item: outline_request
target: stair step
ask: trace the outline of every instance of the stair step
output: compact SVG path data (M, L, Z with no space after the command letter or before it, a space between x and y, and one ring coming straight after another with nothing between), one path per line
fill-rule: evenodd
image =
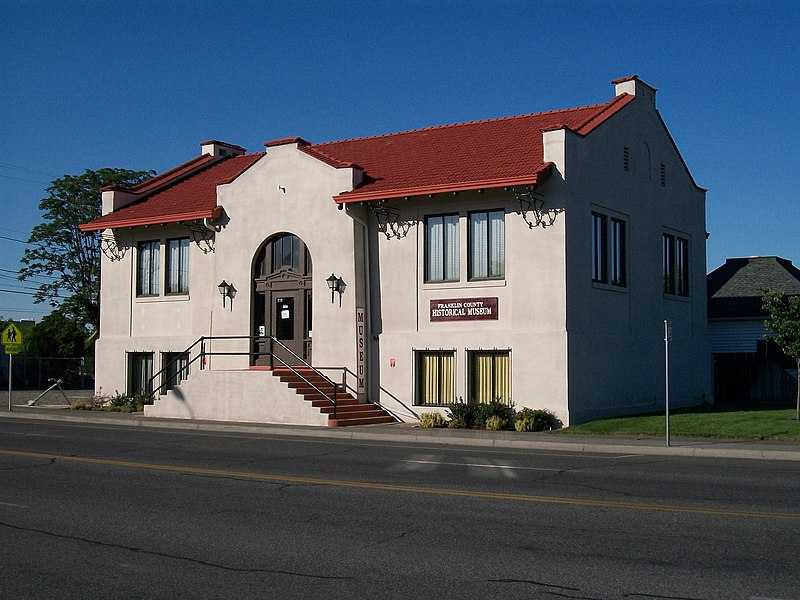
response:
M364 425L377 424L392 423L396 420L391 416L387 414L386 416L367 417L359 418L339 418L335 419L329 418L328 425L331 426L338 427L352 425Z
M372 413L383 414L383 410L373 404L358 403L358 404L337 405L336 409L338 414L342 414L346 413L349 415L353 413ZM327 405L318 407L321 413L326 414L333 414L333 406L329 404Z
M392 423L396 419L375 403L362 403L350 394L339 389L337 393L337 400L336 404L337 418L332 418L334 408L331 399L333 395L334 387L329 379L308 368L295 368L296 373L285 367L272 369L272 374L300 395L314 407L319 409L321 414L327 414L329 418L328 422L329 426L366 425L371 424Z

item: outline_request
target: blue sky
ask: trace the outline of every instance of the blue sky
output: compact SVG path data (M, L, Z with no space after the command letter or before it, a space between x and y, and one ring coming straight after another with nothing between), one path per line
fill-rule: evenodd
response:
M319 142L467 121L600 103L613 97L612 79L635 74L659 90L657 104L697 183L707 189L708 271L734 256L780 255L800 264L800 201L799 42L800 2L569 1L315 1L68 1L0 0L0 209L0 316L39 319L51 308L31 304L30 285L13 279L30 229L41 220L38 204L51 179L107 166L163 171L199 154L199 142L217 138L260 152L265 141L292 135Z

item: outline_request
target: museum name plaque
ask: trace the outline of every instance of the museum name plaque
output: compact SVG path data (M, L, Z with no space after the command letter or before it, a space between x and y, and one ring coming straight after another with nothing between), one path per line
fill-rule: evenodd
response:
M430 322L451 321L498 320L498 297L483 297L481 298L443 299L430 300Z

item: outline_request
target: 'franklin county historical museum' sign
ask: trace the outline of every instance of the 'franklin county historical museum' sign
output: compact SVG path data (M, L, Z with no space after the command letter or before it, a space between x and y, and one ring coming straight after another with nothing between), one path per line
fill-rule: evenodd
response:
M498 320L498 297L485 297L480 298L446 299L430 300L430 322L445 321L493 320Z

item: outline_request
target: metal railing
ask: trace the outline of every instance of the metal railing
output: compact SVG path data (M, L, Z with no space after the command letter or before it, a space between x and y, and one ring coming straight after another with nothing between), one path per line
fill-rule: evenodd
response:
M344 367L314 367L280 341L273 336L202 336L185 350L166 364L148 379L147 390L150 398L155 400L155 390L154 383L170 369L176 367L178 362L184 360L188 357L186 364L176 373L176 377L182 373L186 375L174 382L176 384L189 376L191 365L199 361L199 370L206 370L206 357L213 356L254 356L261 357L268 354L270 369L274 369L276 360L305 383L333 404L333 419L337 418L338 391L341 384L343 392L347 390L347 377L348 369ZM207 343L216 340L245 340L249 340L250 347L254 347L254 342L262 342L269 339L269 352L237 351L230 351L220 352L208 350ZM301 371L304 367L331 384L333 391L332 395L323 391ZM342 383L338 384L323 373L322 370L342 369ZM300 364L294 365L290 364L274 352L276 344ZM166 393L168 383L164 382L157 388L160 394ZM192 358L191 354L199 345L199 352Z

